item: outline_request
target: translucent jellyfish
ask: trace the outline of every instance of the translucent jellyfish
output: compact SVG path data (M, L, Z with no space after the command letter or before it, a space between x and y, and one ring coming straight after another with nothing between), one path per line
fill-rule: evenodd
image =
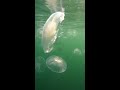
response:
M70 37L76 37L78 34L79 33L75 30L71 30L67 32L68 37L72 38Z
M79 48L75 48L73 52L75 55L79 55L82 54L81 50Z
M45 59L43 57L39 56L40 57L35 58L35 71L39 73L40 72L44 72L45 70L46 64L45 63Z
M67 64L66 63L61 57L53 55L54 56L50 56L46 61L46 64L48 68L52 71L57 73L61 73L65 72L67 68Z
M64 20L64 16L65 16L64 12L55 12L57 13L53 13L48 19L45 24L43 28L42 37L42 44L44 52L45 53L50 53L48 52L52 51L53 47L53 45L55 42L57 37L58 29L57 27L59 23L60 23Z

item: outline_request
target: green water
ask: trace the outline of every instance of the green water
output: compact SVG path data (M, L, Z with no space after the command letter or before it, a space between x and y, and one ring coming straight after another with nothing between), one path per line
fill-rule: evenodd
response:
M67 68L65 72L63 73L56 73L51 71L51 70L46 67L44 71L42 72L35 72L35 90L85 90L85 4L84 6L85 2L84 0L63 0L63 6L65 9L65 18L59 28L58 37L54 45L54 48L50 53L46 54L43 51L41 44L41 33L40 33L44 24L51 14L50 10L46 7L45 2L44 0L35 0L35 58L39 57L40 56L44 58L46 60L49 56L54 55L60 56L61 57L65 60L67 64ZM79 51L75 51L75 49L77 50Z

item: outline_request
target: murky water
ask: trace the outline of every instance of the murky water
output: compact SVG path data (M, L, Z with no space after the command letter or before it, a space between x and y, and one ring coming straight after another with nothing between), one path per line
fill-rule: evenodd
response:
M44 58L46 62L46 60L47 58L53 55L55 55L63 58L67 64L67 68L65 72L61 73L58 73L52 72L49 68L45 67L44 69L44 73L43 71L39 73L37 72L35 72L35 90L85 90L85 1L83 0L63 0L62 2L65 9L65 14L64 21L60 24L59 29L58 36L55 43L54 42L54 47L52 51L49 53L44 53L41 42L41 39L43 27L46 21L52 13L51 12L46 6L45 0L35 0L35 58L39 57L39 56Z

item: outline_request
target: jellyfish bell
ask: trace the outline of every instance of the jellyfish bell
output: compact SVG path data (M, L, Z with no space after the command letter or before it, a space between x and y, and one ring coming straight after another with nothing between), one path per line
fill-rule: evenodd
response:
M37 73L44 72L46 67L45 60L43 57L39 56L40 57L36 57L35 60L35 70Z
M65 72L67 68L67 64L61 57L53 55L53 56L48 57L46 61L46 64L48 68L52 71L57 73L61 73Z
M73 52L75 55L81 55L82 53L80 49L79 48L75 48Z
M53 49L53 45L55 42L57 37L58 29L59 31L58 26L58 24L62 22L64 20L64 16L65 16L64 12L56 12L54 13L49 17L44 25L42 35L42 44L44 52L44 53L48 53L52 51Z

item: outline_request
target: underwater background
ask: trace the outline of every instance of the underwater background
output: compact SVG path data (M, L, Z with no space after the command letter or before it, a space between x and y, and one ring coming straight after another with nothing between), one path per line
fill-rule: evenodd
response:
M35 90L85 90L85 0L62 0L63 6L65 9L65 14L64 21L60 24L59 29L58 36L56 41L54 44L54 49L49 53L44 53L41 43L41 37L42 29L46 21L52 13L50 11L46 6L45 0L35 0L35 59L39 57L40 57L41 61L39 62L43 65L36 71L35 69ZM51 55L55 55L60 57L66 62L67 66L66 72L60 73L53 72L47 67L45 62L48 57L53 56Z

